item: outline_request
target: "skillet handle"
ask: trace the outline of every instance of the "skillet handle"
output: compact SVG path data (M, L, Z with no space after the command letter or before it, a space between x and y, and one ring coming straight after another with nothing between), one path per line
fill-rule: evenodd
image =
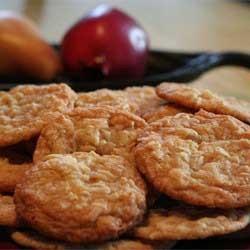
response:
M210 54L211 59L213 56L215 61L214 63L216 64L217 62L217 66L224 65L232 65L245 67L249 69L250 69L250 54L246 54L233 52L227 52L223 53L218 53Z
M191 81L195 79L207 71L216 67L223 66L239 66L244 67L250 69L250 55L241 53L229 52L223 53L205 53L198 55L195 57L191 57L190 59L186 59L186 63L182 66L171 72L163 73L153 76L147 76L147 80L155 82L169 81L182 82L187 82Z

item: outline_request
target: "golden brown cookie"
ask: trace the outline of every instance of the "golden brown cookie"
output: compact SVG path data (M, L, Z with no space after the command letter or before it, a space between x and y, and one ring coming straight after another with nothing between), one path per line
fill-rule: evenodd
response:
M78 94L78 97L75 104L75 107L80 107L82 108L100 106L109 106L116 107L123 110L130 111L134 111L136 108L133 103L131 103L126 92L121 90L101 89L97 89L99 90L88 92L83 92Z
M213 209L208 209L200 207L195 207L183 205L179 207L173 207L169 209L155 210L150 210L146 220L143 225L136 227L134 233L136 237L146 240L169 240L200 239L212 236L226 234L240 230L247 226L250 222L250 209L233 209L229 210Z
M175 199L181 200L191 204L211 207L230 208L241 207L250 205L250 185L249 181L250 177L250 126L230 116L224 115L217 115L202 110L195 114L189 114L181 113L174 116L169 116L149 125L139 137L135 152L137 165L140 170L157 190L166 194Z
M136 142L137 136L139 131L146 126L145 121L139 117L128 112L109 107L91 107L85 109L77 108L75 109L67 115L59 114L43 129L37 143L37 147L34 154L34 161L37 162L41 160L46 155L53 153L59 153L86 152L94 151L100 154L110 154L121 155L127 158L128 160L133 161L133 155L132 151Z
M113 250L126 250L130 249L131 250L154 250L153 246L145 243L143 243L137 240L117 240L119 241L108 242L101 245L96 247L96 249Z
M29 230L22 231L18 230L20 231L15 231L11 233L11 238L18 244L25 247L35 249L47 249L54 250L75 249L79 249L112 250L144 250L165 249L169 249L173 246L174 242L173 241L165 242L155 242L155 244L144 243L138 240L134 240L124 239L106 242L97 244L85 245L79 245L67 243L60 241L56 241L50 238L45 237L41 235L35 231Z
M13 197L5 195L6 196L0 195L0 226L10 226L14 227L18 225L17 220L17 218L15 210L15 205L13 201Z
M250 123L250 103L246 101L238 100L233 97L224 97L217 95L210 91L206 89L202 90L182 84L166 83L161 83L156 89L157 94L162 98L168 101L193 109L197 110L202 109L219 114L231 115L245 122Z
M80 152L70 155L49 155L41 162L26 172L25 177L21 183L17 185L14 196L18 215L31 226L44 234L57 239L80 243L97 242L117 237L128 230L136 224L141 221L143 215L146 207L146 187L144 182L137 170L123 158L119 156L101 156L93 152L87 153Z
M137 239L132 240L126 239L120 239L122 240L111 241L99 245L93 246L93 249L104 250L154 250L165 249L163 250L171 249L175 244L175 242L174 241L154 242L143 242Z
M142 115L142 118L146 120L149 123L151 123L161 119L165 117L166 116L172 116L182 112L186 113L190 113L190 110L186 108L181 107L173 104L165 104L163 105L152 109L146 112Z
M130 103L134 105L132 110L130 111L144 118L143 116L148 112L150 111L154 111L156 109L161 106L164 101L156 95L155 88L156 87L146 86L144 86L140 87L128 87L123 91L128 94L129 102Z
M9 162L9 160L5 158L0 158L0 192L6 192L11 193L9 192L14 192L15 187L18 182L19 184L26 170L30 168L32 165L32 163L14 164Z
M15 231L11 232L11 237L14 242L24 247L31 249L58 250L70 249L66 244L66 243L61 242L51 239L49 239L41 235L35 231L29 230L18 230L20 231ZM85 249L83 245L82 248L78 247L80 248L73 248L71 249Z
M140 87L128 87L124 90L120 90L100 89L95 91L89 92L83 92L78 94L78 98L75 105L76 107L80 107L87 108L85 107L105 106L109 106L118 108L122 110L128 111L141 116L146 112L153 109L158 108L162 100L156 95L154 87L146 86Z
M0 147L0 192L9 193L14 192L14 191L16 184L20 182L23 176L25 171L32 166L32 152L27 153L25 145L28 144L32 143L29 141L22 142L11 146L5 147Z
M31 85L22 85L14 88L7 92L0 92L0 146L6 146L17 143L23 140L27 140L39 134L42 128L49 118L51 113L56 111L65 112L69 110L73 107L76 95L66 84L52 84L50 85L39 86Z

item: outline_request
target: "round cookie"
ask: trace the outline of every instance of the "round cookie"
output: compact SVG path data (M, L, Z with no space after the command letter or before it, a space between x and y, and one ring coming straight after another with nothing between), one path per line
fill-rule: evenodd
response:
M197 110L202 109L219 114L231 115L245 122L250 123L250 103L246 101L240 100L235 99L237 98L231 97L224 97L217 95L210 91L206 89L202 90L182 84L166 83L161 83L156 89L157 94L162 98L168 101L193 109Z
M14 190L16 186L16 184L20 182L26 170L30 168L32 165L32 163L14 164L9 162L9 160L5 158L0 158L0 192L8 192L6 193L14 192Z
M149 123L151 123L161 119L165 117L166 116L171 116L175 115L179 113L185 112L186 113L190 113L190 110L187 109L173 104L167 104L163 105L148 111L143 114L142 117L144 119Z
M159 107L162 101L156 94L154 87L146 86L140 87L128 87L123 90L119 90L101 89L95 91L89 92L83 92L78 94L78 97L76 102L75 107L79 107L84 108L88 107L105 106L109 106L121 109L141 116L148 111L153 110Z
M175 245L175 241L160 241L152 242L154 241L148 242L144 242L137 239L132 239L134 240L128 239L120 239L122 240L113 241L109 241L109 242L94 246L94 249L103 250L156 250L163 249L165 250L170 249Z
M15 210L15 206L12 195L10 196L4 195L6 196L0 195L0 226L10 226L14 227L18 225L17 220L17 218Z
M110 155L108 154L122 155L132 163L134 160L133 150L139 131L146 126L146 122L144 120L137 116L128 112L106 106L106 107L77 108L66 115L59 114L52 119L50 123L43 129L39 138L36 149L34 153L34 161L37 162L41 160L46 155L54 153L90 152L94 151L102 155Z
M153 246L149 244L143 243L138 240L128 240L122 239L124 240L121 240L110 242L105 243L99 246L96 246L96 249L111 250L148 250L154 250Z
M26 170L32 166L33 165L32 160L32 149L30 150L32 141L22 141L22 142L11 146L5 147L0 147L0 192L6 193L10 193L14 192L14 191L16 184L20 182ZM29 151L27 150L26 149L26 145L30 146L28 147Z
M88 245L79 245L62 242L47 238L34 231L27 231L21 230L23 231L15 231L11 233L11 238L18 244L25 247L35 249L61 250L72 249L80 249L110 250L155 250L152 245L143 243L138 240L127 240L125 239L113 241L109 241L105 243L96 244Z
M12 240L18 244L27 248L38 249L58 250L75 249L80 249L110 250L145 250L170 249L175 245L175 241L171 241L155 242L145 243L137 239L131 240L133 239L123 239L96 244L82 245L76 244L72 244L60 241L56 241L50 238L47 238L34 231L30 230L20 230L11 232L11 236Z
M121 90L100 89L98 89L98 90L90 92L84 92L78 93L78 97L75 104L75 107L80 107L82 108L100 106L110 106L118 108L124 110L133 112L136 108L134 104L130 102L128 96L126 92Z
M136 114L144 118L144 116L147 112L156 110L157 109L161 106L164 101L156 95L155 88L156 87L147 86L144 86L140 87L127 87L124 91L128 96L130 103L133 104L135 108L131 111Z
M6 146L18 143L23 140L28 140L39 134L42 128L49 118L51 113L56 111L63 112L69 111L73 107L76 96L75 92L66 85L64 84L52 84L50 85L39 86L31 85L21 85L12 89L8 92L1 91L0 94L0 146Z
M55 250L59 250L70 249L66 244L66 243L61 242L46 238L35 231L29 230L18 230L20 231L15 231L11 232L11 237L14 242L26 248L33 249L40 249ZM78 249L85 249L84 246L78 246L77 250ZM77 248L73 248L71 249L75 249Z
M146 220L143 225L136 227L134 233L136 237L146 240L180 240L203 239L211 236L227 234L240 230L247 226L250 222L250 209L233 209L229 210L209 209L198 207L186 206L184 205L179 207L173 207L169 209L155 210L150 210Z
M135 150L135 155L137 166L147 179L157 190L166 194L175 199L181 200L191 204L211 207L230 208L241 207L250 205L250 185L249 181L250 177L250 126L230 116L224 115L216 115L202 110L195 114L189 114L181 113L174 116L169 116L149 125L141 134L138 139L138 143Z
M25 177L21 183L17 185L14 196L17 214L31 226L44 234L57 239L80 243L97 242L117 237L128 230L136 224L141 221L143 215L146 207L146 187L144 182L137 170L122 157L113 155L105 156L101 156L93 152L87 153L83 152L79 152L71 155L49 155L41 162L26 172Z

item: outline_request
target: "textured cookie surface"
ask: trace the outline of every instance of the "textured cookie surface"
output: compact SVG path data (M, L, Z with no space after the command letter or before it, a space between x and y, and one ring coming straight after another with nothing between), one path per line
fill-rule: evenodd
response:
M81 152L87 152L94 151L102 155L105 154L109 154L122 155L130 161L133 161L133 155L132 151L136 142L136 139L139 131L146 126L145 121L139 117L128 112L108 107L92 107L90 108L76 108L66 116L60 114L49 124L44 128L40 135L34 155L35 162L40 161L45 155L53 153L70 153L78 151Z
M111 241L98 246L98 244L95 249L111 250L150 250L165 249L163 250L170 249L173 245L174 247L175 242L174 241L156 242L145 243L140 241L137 239L133 240L121 239L122 240L112 241L114 242Z
M31 249L39 249L56 250L60 250L69 249L71 248L66 247L66 243L64 243L50 239L47 238L41 235L35 231L29 230L18 230L20 231L15 231L11 232L11 237L14 242L24 247Z
M83 107L81 108L100 106L110 106L119 108L123 110L130 111L132 112L136 110L136 106L130 102L127 93L121 90L100 89L92 92L83 92L78 94L78 96L77 100L75 104L76 107Z
M35 140L29 141L23 141L17 144L6 147L0 147L0 192L9 193L13 193L15 188L16 184L20 182L23 176L25 171L32 166L32 158Z
M16 184L20 182L23 176L25 171L32 166L32 156L27 154L24 149L26 144L26 142L6 147L0 147L0 192L5 192L9 193L14 191Z
M41 232L51 237L72 242L87 242L100 241L117 237L140 221L145 209L146 189L145 184L137 170L120 156L100 156L94 152L84 153L79 152L71 155L50 155L45 158L45 161L41 162L25 173L27 173L21 184L17 185L15 195L16 208L18 215L36 229Z
M190 113L190 110L189 110L185 108L181 107L171 104L164 104L166 105L162 105L156 108L150 109L146 112L144 113L142 117L149 123L151 123L161 119L165 117L166 116L172 116L182 112L187 113L187 112Z
M181 113L171 117L167 117L149 125L139 137L135 152L137 165L141 171L152 185L159 191L164 193L175 199L179 199L191 204L213 207L230 208L246 206L250 205L250 196L249 198L250 186L249 182L250 174L250 126L230 116L224 115L216 115L205 111L201 111L193 115Z
M150 111L154 110L160 106L163 101L162 99L157 96L155 91L155 87L147 86L144 86L140 87L128 87L123 91L127 93L131 104L133 104L136 108L136 110L134 110L134 113L142 117L144 116L144 114Z
M204 238L217 235L221 235L240 230L247 226L250 222L250 209L233 209L229 210L209 209L198 207L186 206L170 208L169 210L150 210L148 216L144 225L140 226L135 229L135 236L143 239L152 240L173 240L196 239Z
M66 84L54 84L50 85L39 86L29 85L17 86L8 92L0 92L0 146L5 146L17 143L23 140L27 140L37 135L38 135L49 116L50 112L58 111L63 112L67 111L72 108L76 97L76 95Z
M30 163L16 164L10 163L8 159L4 158L0 158L0 192L14 192L14 191L16 184L20 182L26 170L30 168L33 165Z
M102 245L100 249L100 247L96 249L114 250L125 250L129 249L134 250L152 250L154 249L151 245L143 243L139 241L127 240L118 240L120 241L109 242L105 244Z
M78 98L76 102L76 107L81 107L86 108L84 107L103 106L110 106L118 108L122 110L128 111L143 117L144 114L149 111L152 111L160 106L162 99L157 96L155 92L155 88L148 86L144 86L140 87L128 87L123 90L119 90L101 89L91 92L79 93Z
M15 210L15 205L13 199L13 197L0 195L0 226L17 226L17 218Z
M18 244L22 246L34 249L48 249L52 250L57 249L55 250L78 249L113 250L145 250L164 249L169 249L169 247L173 245L173 242L165 242L165 244L158 245L153 245L144 243L138 240L132 240L124 239L113 241L109 241L105 243L86 245L79 245L67 243L50 239L45 237L34 231L28 230L30 231L18 230L20 231L15 231L11 233L11 238Z
M162 98L168 101L190 108L197 110L202 109L212 112L220 114L224 114L233 116L245 122L250 123L250 103L246 101L238 100L233 97L222 97L213 93L208 90L202 90L185 85L181 84L167 83L161 83L156 89L157 94Z

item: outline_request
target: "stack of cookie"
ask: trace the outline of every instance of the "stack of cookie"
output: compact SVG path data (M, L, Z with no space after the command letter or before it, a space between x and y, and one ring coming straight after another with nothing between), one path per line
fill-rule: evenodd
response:
M200 90L184 85L164 83L155 88L151 87L132 87L121 90L102 89L92 92L76 93L64 84L57 84L38 86L19 86L9 91L0 93L0 193L0 225L16 229L11 231L12 238L18 243L24 246L43 249L85 248L106 249L148 249L169 248L176 240L205 238L210 236L230 233L245 228L250 222L250 142L250 104L230 97L225 98L216 95L207 90Z

